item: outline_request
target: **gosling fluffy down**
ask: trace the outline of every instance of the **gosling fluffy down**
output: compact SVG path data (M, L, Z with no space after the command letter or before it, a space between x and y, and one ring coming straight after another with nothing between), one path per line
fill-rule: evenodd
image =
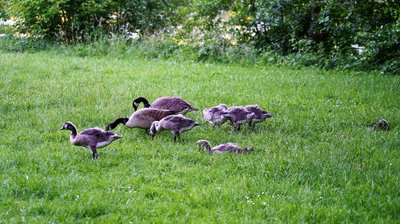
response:
M182 132L188 131L192 129L194 127L198 126L199 124L193 120L186 117L181 114L177 115L171 115L164 118L159 121L154 121L150 129L150 134L153 140L157 132L159 132L165 130L169 130L174 136L174 141L175 143L177 139L180 139L180 136Z
M65 122L61 128L61 130L71 130L70 141L74 146L82 146L88 148L92 151L92 158L97 159L98 157L97 148L101 148L106 146L118 139L123 138L111 132L107 132L100 128L90 128L86 129L78 134L76 127L72 122Z
M192 106L187 102L181 98L177 97L163 97L156 99L151 105L149 102L146 98L142 97L138 97L133 101L132 105L136 112L140 103L143 103L145 108L154 108L168 110L173 111L176 113L186 114L188 112L193 111L197 111L198 109Z
M273 116L266 111L262 109L257 105L249 105L244 107L247 111L254 113L254 116L249 124L250 126L254 127L256 123L259 123L264 121L265 119L270 118Z
M196 144L199 148L202 147L206 150L205 151L211 154L220 154L229 152L230 153L247 153L253 150L253 147L248 147L242 148L233 143L229 143L221 144L212 148L210 143L206 140L200 140L196 142Z
M225 114L224 113L228 108L226 104L220 104L220 105L209 108L203 110L203 116L204 120L211 124L213 125L211 126L219 126L225 123L228 119L228 117L223 115Z
M230 120L231 124L232 125L234 130L238 131L240 130L240 126L243 124L252 122L252 119L255 118L255 114L245 109L245 107L241 106L234 106L236 107L232 107L228 108L224 113L223 111L223 116Z

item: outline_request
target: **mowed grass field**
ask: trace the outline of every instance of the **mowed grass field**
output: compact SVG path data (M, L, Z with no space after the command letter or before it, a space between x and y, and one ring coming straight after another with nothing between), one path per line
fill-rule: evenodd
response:
M35 53L0 53L0 185L0 223L250 223L398 223L400 219L400 113L400 76L388 76L308 69L292 69L283 67L223 65L128 58L96 57L80 57L54 52ZM133 114L132 99L142 95L151 101L162 96L181 96L201 111L186 114L202 125L182 134L181 141L174 143L170 132L163 132L157 135L154 141L140 129L130 129L121 125L112 131L124 137L99 151L99 160L92 160L89 150L69 144L69 132L59 130L64 122L72 121L80 131L90 127L104 127L117 118ZM232 132L228 123L217 129L204 122L201 110L224 102L229 106L256 104L273 114L273 118L257 125L254 131L245 126L240 132ZM213 145L230 142L243 146L252 146L256 149L248 155L234 154L212 155L197 151L195 141L207 138ZM370 131L365 125L386 118L392 127L389 131Z

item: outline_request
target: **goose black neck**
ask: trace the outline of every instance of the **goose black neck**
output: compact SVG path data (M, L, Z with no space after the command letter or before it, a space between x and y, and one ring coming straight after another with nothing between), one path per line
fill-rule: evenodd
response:
M114 129L116 127L121 123L125 125L128 120L128 118L119 118L117 119L113 122L107 125L106 128L107 131L110 130Z
M202 144L202 145L206 150L207 152L211 152L211 145L207 142L205 143Z
M74 137L77 135L77 130L75 126L71 125L69 125L68 128L68 130L72 131L71 132L71 136Z
M133 101L132 105L135 110L137 110L137 105L140 105L138 104L143 103L145 108L147 108L151 106L148 101L148 100L143 97L139 97L137 98Z

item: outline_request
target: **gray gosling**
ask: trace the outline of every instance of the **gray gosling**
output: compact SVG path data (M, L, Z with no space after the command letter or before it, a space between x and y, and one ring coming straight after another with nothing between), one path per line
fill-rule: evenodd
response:
M204 120L210 123L213 127L215 126L219 126L225 123L228 119L228 117L223 115L225 114L224 113L228 108L226 104L221 104L217 106L216 106L206 109L203 110L203 116Z
M181 114L177 115L171 115L164 118L159 121L154 121L151 126L150 131L150 135L152 140L153 140L156 133L165 130L169 130L174 136L173 140L176 142L176 140L181 138L180 137L181 133L187 131L191 130L192 128L198 126L199 124L193 120L185 117Z
M107 132L102 129L98 128L90 128L86 129L78 134L76 127L73 123L69 122L65 122L61 128L61 130L71 130L70 141L74 146L82 146L88 148L92 151L92 158L97 159L98 157L97 148L101 148L107 146L112 142L118 139L123 138L111 132Z
M154 121L158 121L167 116L175 114L175 112L174 111L164 110L152 108L145 108L134 112L129 118L120 118L116 119L113 123L111 123L106 126L106 130L111 130L118 126L118 125L122 123L123 124L127 127L130 128L136 128L145 129L147 133L147 131L151 126Z
M173 111L176 113L186 114L188 112L192 111L196 111L199 109L190 105L189 103L182 99L177 97L163 97L156 99L151 105L148 100L143 97L138 97L133 101L132 105L136 112L140 103L143 103L145 108L154 108L168 110Z
M212 148L210 143L206 140L200 140L196 142L196 144L199 148L199 151L202 146L205 150L207 152L210 154L220 154L229 152L230 153L247 153L253 150L253 147L250 147L242 148L236 145L237 144L229 143L221 144Z
M370 124L369 127L371 130L381 130L388 131L389 129L389 122L387 120L383 119L382 119L377 122Z
M265 119L270 118L273 116L267 112L259 107L258 105L247 105L249 106L245 106L245 108L246 110L254 113L254 116L249 124L250 127L254 128L256 123L260 123L264 121Z
M242 106L234 106L236 107L231 107L226 110L223 114L228 120L230 120L232 127L233 125L233 130L240 131L240 126L243 124L252 122L252 119L255 118L256 115L252 112L248 111Z

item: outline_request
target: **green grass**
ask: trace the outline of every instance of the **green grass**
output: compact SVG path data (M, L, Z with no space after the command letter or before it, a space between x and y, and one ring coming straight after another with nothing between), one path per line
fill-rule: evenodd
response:
M84 223L88 222L107 223L290 223L306 222L311 223L398 223L400 219L400 189L399 174L400 77L306 69L294 70L282 67L220 65L131 58L93 57L79 57L50 51L38 53L0 53L0 137L0 223ZM227 124L215 129L203 122L201 112L186 115L201 122L201 126L182 134L182 142L174 143L170 132L161 132L153 141L141 130L119 126L113 131L125 137L99 150L99 159L93 161L88 150L69 144L69 132L59 130L64 121L71 121L77 125L79 131L89 127L103 127L118 117L130 115L133 111L130 103L137 96L144 96L151 101L162 96L181 96L195 106L202 109L222 103L229 106L257 104L276 116L272 119L257 125L254 132L245 127L238 133L233 133ZM253 146L256 150L247 155L210 155L198 152L194 142L200 139L207 139L214 145L231 141L243 146ZM392 124L389 132L369 131L364 125L385 118Z

